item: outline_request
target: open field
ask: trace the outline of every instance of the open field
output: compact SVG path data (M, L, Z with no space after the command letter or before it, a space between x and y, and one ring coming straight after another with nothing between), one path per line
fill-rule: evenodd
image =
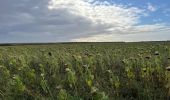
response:
M79 100L166 100L170 94L169 90L170 86L170 72L166 69L170 64L170 42L152 42L130 43L125 43L68 43L63 44L25 45L6 45L0 46L0 99L11 100Z

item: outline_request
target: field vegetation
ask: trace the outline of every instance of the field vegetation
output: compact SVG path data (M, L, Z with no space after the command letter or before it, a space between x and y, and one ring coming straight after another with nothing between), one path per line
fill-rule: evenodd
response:
M170 92L169 90L170 86L170 72L168 66L170 66L170 42L142 42L140 43L78 43L54 44L50 45L46 44L42 45L27 45L5 46L0 46L0 99L5 100L165 100L169 98Z

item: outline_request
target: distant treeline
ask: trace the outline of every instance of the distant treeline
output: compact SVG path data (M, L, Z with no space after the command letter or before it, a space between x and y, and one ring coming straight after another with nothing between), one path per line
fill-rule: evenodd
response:
M92 44L97 43L104 43L102 44L108 43L106 44L111 43L119 44L126 43L158 43L156 42L163 43L167 43L168 42L169 44L170 41L142 41L140 42L63 42L49 43L0 43L0 46L17 46L30 45L50 45L63 44L89 44L94 43Z

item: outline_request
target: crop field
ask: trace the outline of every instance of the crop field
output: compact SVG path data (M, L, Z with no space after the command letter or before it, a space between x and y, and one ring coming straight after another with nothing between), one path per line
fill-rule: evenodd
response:
M5 100L167 100L170 95L170 72L168 68L170 65L170 42L149 42L129 43L125 43L70 43L60 44L28 45L0 46L0 99Z

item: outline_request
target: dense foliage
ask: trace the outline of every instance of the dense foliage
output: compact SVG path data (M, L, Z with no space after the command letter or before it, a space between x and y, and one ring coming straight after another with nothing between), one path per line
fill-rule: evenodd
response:
M79 43L44 45L36 45L14 46L0 46L0 99L13 100L22 100L26 99L31 100L163 100L168 98L169 94L169 90L170 84L168 84L170 74L166 69L170 63L170 42L149 42L147 43Z

